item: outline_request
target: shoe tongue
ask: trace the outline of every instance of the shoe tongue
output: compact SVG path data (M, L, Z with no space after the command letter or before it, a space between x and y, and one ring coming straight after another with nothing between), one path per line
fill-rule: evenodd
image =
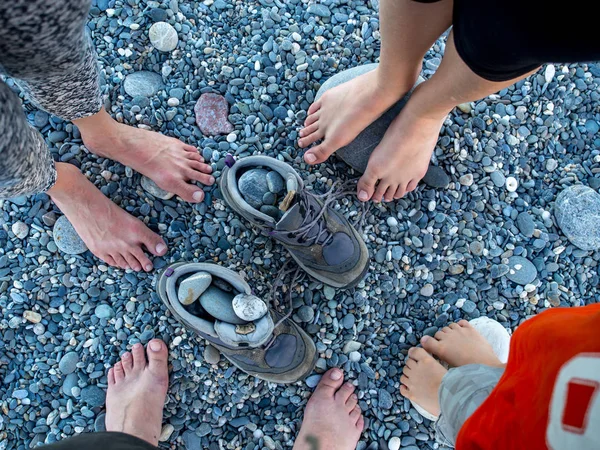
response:
M276 225L276 230L281 231L294 231L298 229L302 226L305 217L304 213L303 208L300 203L296 203L289 209L287 211Z

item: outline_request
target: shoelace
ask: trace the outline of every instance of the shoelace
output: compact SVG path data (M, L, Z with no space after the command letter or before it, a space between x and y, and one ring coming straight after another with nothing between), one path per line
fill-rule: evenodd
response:
M292 278L287 295L287 307L280 308L280 313L283 313L282 318L274 324L274 328L276 328L291 316L293 311L293 303L292 294L293 288L303 280L306 276L299 266L291 269L287 268L291 260L288 260L278 273L270 291L270 297L273 305L279 306L280 302L277 299L277 293L286 276L293 273ZM342 184L334 183L330 189L325 194L314 194L306 191L304 195L309 195L319 199L324 200L322 209L315 218L308 223L302 225L299 229L292 232L300 235L304 233L308 233L323 216L327 208L339 199L351 194L355 193L355 186L358 180L349 180ZM361 213L358 221L352 225L361 233L370 204L365 203L361 203ZM265 351L269 349L275 341L274 336L265 347ZM317 233L316 240L321 236Z
M312 243L319 242L320 238L330 231L325 227L325 223L321 220L327 209L340 199L356 192L352 187L356 185L357 180L349 180L341 184L337 182L324 194L315 194L308 191L304 191L300 199L307 212L311 211L311 202L305 197L312 197L323 201L322 207L315 217L307 222L302 224L297 230L289 231L271 230L268 235L275 236L279 234L284 234ZM369 204L362 202L361 207L362 211L358 222L353 224L358 231L361 232L367 212L369 208ZM307 236L315 226L319 227L317 232L313 237ZM330 235L320 244L325 245L334 237Z

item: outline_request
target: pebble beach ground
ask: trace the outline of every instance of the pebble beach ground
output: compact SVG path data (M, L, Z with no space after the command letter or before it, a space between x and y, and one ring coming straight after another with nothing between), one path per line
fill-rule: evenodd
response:
M599 293L600 227L600 65L550 65L511 88L453 111L444 124L432 161L451 177L446 189L423 186L400 201L371 207L363 232L372 257L369 276L351 291L338 291L307 279L294 289L294 318L314 337L320 356L315 374L292 386L276 386L245 375L173 319L153 291L154 274L127 273L106 266L88 252L73 256L59 252L51 230L60 213L45 194L0 201L0 450L25 449L104 427L106 371L130 345L159 337L170 344L171 382L165 409L161 449L291 449L306 402L324 369L338 365L355 384L368 425L358 449L437 448L430 421L423 419L399 393L399 379L408 348L452 321L487 315L513 330L525 319L551 306L578 306L597 301ZM379 53L378 1L326 0L318 3L295 0L205 1L93 0L88 27L96 48L108 110L120 121L159 131L197 146L213 165L217 179L228 152L240 157L261 153L289 162L316 191L323 192L335 181L355 175L335 158L313 169L304 164L296 142L300 125L322 82L343 69L377 61ZM213 261L240 272L266 300L274 277L289 257L282 247L255 233L223 203L217 186L207 189L205 202L195 205L153 197L140 186L140 175L114 162L94 156L84 149L77 128L24 102L30 123L44 134L56 160L74 163L113 201L163 235L170 249L165 257L154 259L157 270L175 261ZM202 93L221 93L229 102L232 131L217 137L205 137L195 123L194 106ZM445 41L441 38L428 53L422 71L426 79L439 65ZM352 218L360 211L360 204L350 196L339 205ZM577 184L588 186L583 199Z

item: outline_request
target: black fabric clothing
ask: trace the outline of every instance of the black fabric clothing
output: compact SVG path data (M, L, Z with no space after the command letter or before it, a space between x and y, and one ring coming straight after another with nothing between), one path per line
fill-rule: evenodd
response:
M39 448L43 450L157 450L157 448L146 442L136 437L127 434L116 432L99 432L97 433L91 433L83 434L52 444L40 447Z
M569 3L555 3L539 0L453 0L453 29L455 47L460 56L473 72L485 79L496 82L507 81L520 77L546 63L568 63L600 61L600 40L597 36L597 16L594 12L596 3L588 0ZM452 0L413 0L423 3Z

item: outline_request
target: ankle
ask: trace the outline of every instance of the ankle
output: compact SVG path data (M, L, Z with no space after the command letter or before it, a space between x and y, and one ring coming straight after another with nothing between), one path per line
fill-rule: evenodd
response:
M76 179L79 177L83 176L77 167L71 164L59 162L55 163L57 175L56 183L46 193L51 197L54 202L59 201L64 198L70 198L74 188Z
M74 121L75 125L80 129L82 139L89 150L97 154L97 147L109 148L105 144L108 142L117 140L119 133L119 124L102 108L97 114Z
M392 68L384 66L381 63L376 70L377 76L377 86L380 91L398 100L405 96L415 85L420 74L420 66L413 66L402 68Z

